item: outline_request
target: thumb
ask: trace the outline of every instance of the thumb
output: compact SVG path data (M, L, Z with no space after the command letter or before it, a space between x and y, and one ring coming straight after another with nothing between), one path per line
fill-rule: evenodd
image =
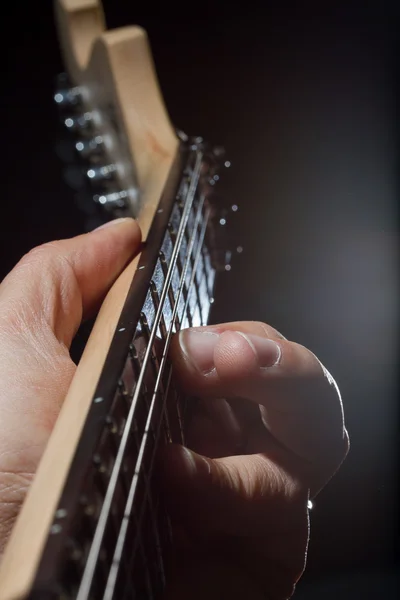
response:
M163 450L161 474L164 484L166 499L172 517L188 530L200 537L219 534L244 536L289 531L298 520L307 514L308 491L282 469L262 454L233 456L215 459L207 458L179 445L170 445Z
M95 310L107 291L129 260L139 250L141 235L139 227L134 219L126 218L112 221L89 233L70 239L54 241L35 248L22 258L16 266L0 285L0 328L11 329L18 333L25 331L40 336L46 331L52 332L60 343L69 346L81 322L82 317L86 317Z

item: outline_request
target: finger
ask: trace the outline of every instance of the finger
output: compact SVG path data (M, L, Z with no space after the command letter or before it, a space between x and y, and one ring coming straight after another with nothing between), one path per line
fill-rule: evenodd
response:
M297 480L291 477L264 455L240 456L211 460L180 446L168 446L162 458L161 470L163 489L174 524L190 535L188 539L183 538L182 552L189 562L188 566L194 582L199 571L190 569L191 550L194 546L198 550L196 557L205 559L204 568L207 574L209 564L220 565L219 557L223 558L231 567L230 579L236 580L235 573L247 574L249 580L270 597L279 600L291 596L295 584L303 571L308 539L308 489ZM183 580L179 569L179 581ZM192 566L200 563L198 559Z
M17 331L43 331L43 326L48 327L56 336L59 341L69 346L83 317L91 313L96 307L128 261L139 250L141 236L138 224L132 219L113 220L105 226L92 232L71 239L52 242L39 246L26 255L0 285L0 326L13 328Z
M178 445L172 445L167 447L163 453L160 472L164 483L164 490L172 517L197 536L207 536L232 535L236 536L271 535L278 531L283 534L302 524L307 512L308 490L295 479L290 476L263 454L235 456L213 459L205 457Z
M177 377L186 392L211 397L242 397L261 405L261 415L265 425L279 442L291 452L305 461L324 468L327 476L331 476L346 454L347 448L347 434L344 427L342 404L338 388L333 379L315 356L304 347L283 339L276 339L276 335L265 327L263 335L251 333L256 326L260 332L260 324L235 323L236 332L230 323L226 331L223 326L183 330L171 348Z
M226 399L222 398L213 399L207 398L202 398L201 404L210 421L215 423L220 432L220 437L224 437L225 439L234 449L233 453L236 453L243 445L245 441L245 433L231 405ZM193 429L196 424L193 422Z
M0 517L0 553L8 536L36 469L73 376L75 366L69 356L68 348L84 314L89 314L101 300L130 257L139 249L140 231L133 219L125 219L93 232L73 239L54 242L37 248L24 257L0 285L0 505L2 509Z
M214 458L239 454L243 454L243 441L244 435L232 409L229 404L225 399L210 400L206 398L206 401L202 401L186 426L186 445L191 449L198 453ZM215 410L210 412L209 408L211 405L215 406Z

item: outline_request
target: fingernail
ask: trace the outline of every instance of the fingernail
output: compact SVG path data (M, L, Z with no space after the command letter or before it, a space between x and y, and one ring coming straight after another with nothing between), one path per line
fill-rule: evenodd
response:
M99 231L99 230L119 224L123 222L129 222L133 220L133 219L128 217L126 218L120 218L109 221L93 230L94 231Z
M268 368L276 366L280 363L282 351L280 346L275 341L268 338L265 338L251 334L245 334L241 332L236 332L246 340L252 349L258 361L260 368Z
M190 330L181 331L179 339L182 350L194 367L203 374L210 374L214 369L214 349L219 337L217 334L208 331Z

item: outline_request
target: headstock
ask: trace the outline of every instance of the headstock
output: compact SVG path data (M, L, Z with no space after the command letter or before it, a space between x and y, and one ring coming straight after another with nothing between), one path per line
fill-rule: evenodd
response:
M202 171L201 182L210 201L215 200L219 177L231 164L226 159L223 148L209 148L200 137L189 138L183 133L175 130L171 124L159 87L146 33L141 27L133 26L107 32L100 0L54 0L62 52L67 73L60 76L54 98L59 108L62 125L69 139L69 144L73 149L73 164L66 169L67 182L78 190L78 203L92 218L88 224L89 228L100 224L99 220L132 215L138 219L145 239L149 229L170 170L180 144L202 148L205 158ZM236 218L237 205L230 206L218 199L211 234L215 239L212 245L216 250L216 262L220 269L230 270L230 261L236 250L225 252L229 243L225 233L229 226L231 217Z
M99 0L56 0L55 6L62 52L68 76L60 78L55 100L59 107L63 124L69 132L87 185L95 202L110 210L113 216L137 216L145 236L148 229L178 147L179 141L169 119L158 84L146 33L139 27L126 27L112 31L106 31L103 12Z

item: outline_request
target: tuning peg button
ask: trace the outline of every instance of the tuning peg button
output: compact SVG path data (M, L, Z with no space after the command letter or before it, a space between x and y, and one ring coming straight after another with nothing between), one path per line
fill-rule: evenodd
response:
M83 100L82 97L82 91L80 87L74 87L70 88L60 89L54 94L54 100L59 107L63 109L67 108L73 108L77 107L81 105Z
M86 132L90 131L93 127L93 116L91 112L87 112L79 115L73 115L68 117L64 119L64 123L66 127L69 131L76 132Z
M93 198L96 203L101 205L108 209L122 208L126 208L128 204L128 200L129 196L128 191L124 190L119 191L111 192L104 194L99 194L94 196Z
M115 164L107 164L109 165L98 166L94 166L90 168L87 172L87 176L91 182L95 183L99 183L110 180L114 179L117 171L117 168Z
M97 156L102 154L104 150L104 141L102 136L98 135L93 138L89 139L83 139L78 141L75 145L75 147L79 155L84 159L86 159Z

